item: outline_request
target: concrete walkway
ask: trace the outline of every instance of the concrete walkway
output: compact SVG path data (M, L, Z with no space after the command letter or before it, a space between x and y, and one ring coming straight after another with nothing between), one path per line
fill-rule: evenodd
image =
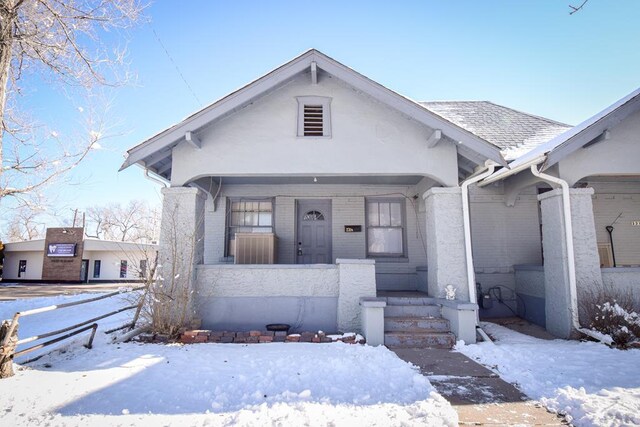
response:
M116 290L121 287L134 286L142 286L138 283L112 283L82 284L65 285L61 284L47 284L27 283L23 284L9 283L0 283L0 301L9 301L19 299L43 297L62 295L72 295L82 293L105 292L111 292Z
M496 374L462 354L453 351L437 349L419 349L391 348L400 358L419 367L422 374L426 376L439 393L448 400L458 412L460 425L529 425L560 426L567 425L563 418L547 412L545 408L533 402L512 385L504 381Z

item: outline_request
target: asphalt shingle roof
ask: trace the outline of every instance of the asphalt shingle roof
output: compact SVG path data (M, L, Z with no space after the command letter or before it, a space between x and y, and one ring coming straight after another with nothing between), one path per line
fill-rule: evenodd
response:
M486 101L435 101L431 102L420 102L424 107L448 121L470 132L492 144L500 148L506 160L512 160L553 138L571 128L569 125L522 112Z

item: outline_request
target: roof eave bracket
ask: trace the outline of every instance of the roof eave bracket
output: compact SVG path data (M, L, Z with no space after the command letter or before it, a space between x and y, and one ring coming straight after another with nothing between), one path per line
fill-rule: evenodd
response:
M191 131L187 131L185 134L185 140L189 143L195 148L197 149L201 149L202 145L202 144L199 138Z
M440 141L442 137L442 131L439 129L435 129L432 133L427 140L427 146L428 148L432 148L436 146Z
M311 74L311 81L312 85L317 85L318 81L317 70L317 63L314 61L312 61L310 66Z

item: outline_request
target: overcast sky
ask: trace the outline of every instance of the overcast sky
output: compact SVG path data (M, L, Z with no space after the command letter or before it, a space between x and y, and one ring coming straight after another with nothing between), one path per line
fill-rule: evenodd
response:
M129 70L137 76L135 85L114 89L107 94L113 99L109 117L118 136L105 141L72 176L73 184L57 188L55 199L66 210L117 201L124 203L135 197L159 203L159 187L146 180L140 167L118 173L125 150L313 47L389 88L416 100L487 100L566 123L577 124L640 86L640 0L590 0L581 11L570 17L568 4L580 4L583 0L495 1L330 1L157 1L151 4L147 11L150 21L129 33ZM22 84L29 88L22 103L37 119L63 131L74 127L79 100L71 100L32 75ZM193 91L188 89L179 71Z

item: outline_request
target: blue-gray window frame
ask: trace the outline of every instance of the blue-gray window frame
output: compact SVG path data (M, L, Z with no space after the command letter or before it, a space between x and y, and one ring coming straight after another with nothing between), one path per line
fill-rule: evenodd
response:
M406 202L405 198L369 197L365 197L365 241L367 258L394 259L408 259L407 244L407 237ZM402 253L369 253L369 228L401 228L402 232ZM369 203L399 203L401 212L401 227L395 227L369 226Z
M252 227L258 227L271 228L271 232L275 234L275 218L276 202L275 197L271 196L264 197L247 197L243 196L239 197L234 197L230 196L226 198L225 232L224 249L225 257L233 257L234 253L229 253L229 246L231 238L231 227L242 227L240 226L231 226L232 207L232 203L237 202L271 202L271 226L249 226Z

